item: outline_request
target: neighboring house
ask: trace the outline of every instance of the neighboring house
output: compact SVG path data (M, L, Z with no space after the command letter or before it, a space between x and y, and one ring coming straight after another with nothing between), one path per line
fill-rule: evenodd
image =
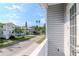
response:
M0 37L6 38L7 39L12 35L14 35L13 30L15 29L15 25L11 23L3 23L5 24L0 24Z
M2 23L0 23L0 37L4 37L3 34L3 29L4 31L3 26L5 24Z
M32 27L28 28L28 29L30 33L30 34L34 35L38 35L38 31L39 33L38 29L33 28L35 27Z
M28 28L29 33L32 34L33 34L34 30L34 29L30 27L31 28Z

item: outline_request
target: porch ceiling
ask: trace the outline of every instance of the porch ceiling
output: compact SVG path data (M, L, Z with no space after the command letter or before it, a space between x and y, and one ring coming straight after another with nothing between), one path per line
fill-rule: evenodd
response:
M42 8L46 8L46 10L48 6L53 5L60 4L62 3L40 3L40 4Z
M48 6L51 5L62 4L60 3L48 3Z

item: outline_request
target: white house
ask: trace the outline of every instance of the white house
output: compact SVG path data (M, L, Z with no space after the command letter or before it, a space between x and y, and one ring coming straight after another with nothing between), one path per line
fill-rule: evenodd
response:
M7 39L12 35L14 35L13 30L15 29L15 25L11 23L6 23L1 26L0 27L0 37L3 37Z

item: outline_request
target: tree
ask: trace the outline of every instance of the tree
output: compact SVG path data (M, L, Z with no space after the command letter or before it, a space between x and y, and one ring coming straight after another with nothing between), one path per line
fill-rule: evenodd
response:
M27 27L27 20L25 23L25 27Z
M16 27L14 31L16 33L22 33L22 29L20 27Z
M23 27L22 28L21 27L22 33L27 34L29 34L29 31L27 27Z
M40 20L36 20L37 26L41 25L40 24Z

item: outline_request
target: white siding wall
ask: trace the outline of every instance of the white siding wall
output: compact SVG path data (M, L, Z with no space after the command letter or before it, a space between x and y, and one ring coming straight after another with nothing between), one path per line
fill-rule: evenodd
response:
M64 51L66 56L69 56L70 54L70 9L73 4L67 4L65 8L65 9L64 13L65 11L64 16Z
M54 5L48 6L47 15L47 28L48 42L48 55L51 56L57 56L64 55L64 4L56 4L58 5ZM59 48L59 53L58 51Z
M71 3L67 4L64 6L64 7L63 9L63 4L62 6L60 5L56 6L58 5L48 6L48 14L46 15L48 15L47 19L48 17L47 24L47 28L48 42L48 55L54 55L58 54L57 49L58 48L61 50L59 51L63 51L65 55L66 56L70 56L70 8L72 7L73 3L69 4ZM79 48L79 39L78 41L79 35L79 23L78 25L79 21L78 18L79 20L79 4L77 4L77 50L79 50L78 46ZM59 10L63 10L64 9L64 18L62 21L62 23L60 19L63 18L63 17L62 16L63 12ZM63 25L61 24L63 24L63 20L64 20L64 28L63 30ZM60 31L61 28L62 31ZM63 33L64 30L64 34ZM63 34L60 34L61 33Z

